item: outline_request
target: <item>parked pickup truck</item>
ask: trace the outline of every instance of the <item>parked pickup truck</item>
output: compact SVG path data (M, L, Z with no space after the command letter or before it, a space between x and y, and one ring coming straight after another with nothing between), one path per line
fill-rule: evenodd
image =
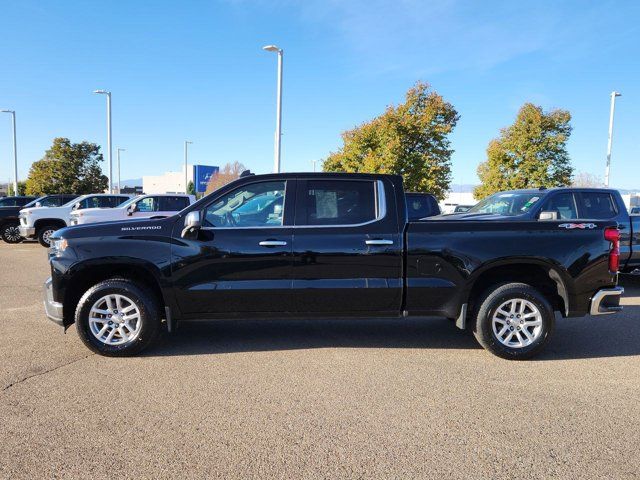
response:
M40 206L46 207L59 206L73 198L75 196L61 195L49 195L34 199L24 204L13 206L0 206L0 235L3 241L7 243L19 243L24 240L19 231L19 211L25 208Z
M582 220L494 217L491 222L478 218L458 219L453 216L409 222L401 176L328 173L292 173L242 177L169 218L93 224L65 228L54 233L49 254L52 276L43 284L46 316L66 328L75 322L80 338L92 351L109 356L135 355L154 342L163 330L174 331L178 322L197 320L281 317L375 317L438 316L452 319L459 328L470 328L482 346L505 359L524 359L539 353L553 332L556 311L566 318L619 312L622 288L617 286L620 239L617 219Z
M532 221L561 221L560 227L567 229L596 229L599 222L616 222L620 232L620 271L627 273L637 270L640 266L640 217L629 215L619 191L611 189L593 188L549 188L500 192L488 197L460 215L448 216L447 219L455 218L463 220L481 219L487 221L497 220Z
M138 220L146 218L166 217L171 216L187 207L195 202L195 196L184 194L156 194L152 195L143 195L135 197L113 209L108 210L93 208L80 211L71 211L69 219L69 225L81 225L89 223L113 221L132 220Z
M68 225L67 221L71 212L77 210L99 207L103 209L116 207L131 197L130 195L110 194L87 194L89 195L75 196L72 195L68 202L60 206L44 208L46 207L26 208L20 211L20 224L19 231L21 236L25 238L36 238L42 246L48 247L51 234L55 231Z

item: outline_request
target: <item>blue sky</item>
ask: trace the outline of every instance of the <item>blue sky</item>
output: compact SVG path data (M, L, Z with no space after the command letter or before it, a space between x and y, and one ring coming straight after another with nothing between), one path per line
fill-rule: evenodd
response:
M531 101L547 108L565 108L572 112L574 132L568 145L575 169L603 176L606 149L610 93L614 88L624 94L617 102L611 184L620 188L640 188L640 121L640 2L630 1L428 1L330 0L284 1L112 1L108 2L5 0L2 4L2 41L0 45L0 107L17 110L20 177L25 178L31 162L39 159L56 135L106 145L104 97L90 94L99 87L113 91L113 144L124 148L122 179L180 169L184 139L192 140L190 161L218 165L237 159L259 174L272 169L275 117L276 55L261 51L262 45L274 43L285 49L283 115L283 170L292 171L311 170L311 160L323 158L340 146L340 133L382 112L387 104L402 102L405 91L418 80L426 81L456 107L462 117L452 138L454 183L477 183L476 166L484 160L487 143L512 121L522 102ZM12 178L10 116L0 115L0 182Z

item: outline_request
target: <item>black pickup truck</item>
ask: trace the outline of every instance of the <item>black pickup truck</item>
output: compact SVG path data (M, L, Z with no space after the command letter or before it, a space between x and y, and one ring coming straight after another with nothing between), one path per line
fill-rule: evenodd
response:
M471 328L480 344L495 354L508 359L524 359L539 353L553 332L556 311L566 318L619 312L619 299L624 290L617 285L620 251L620 225L616 219L564 219L545 211L543 217L513 218L507 211L467 218L444 216L409 222L401 176L319 173L244 176L169 218L84 225L61 229L53 235L49 253L52 276L43 285L47 317L66 328L75 321L80 338L91 350L107 356L134 355L150 345L163 331L173 332L178 322L199 320L280 317L376 317L437 316L453 319L459 328ZM544 200L530 195L521 208L539 210Z

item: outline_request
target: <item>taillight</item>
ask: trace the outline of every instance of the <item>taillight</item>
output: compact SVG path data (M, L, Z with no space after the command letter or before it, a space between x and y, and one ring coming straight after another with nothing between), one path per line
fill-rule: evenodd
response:
M619 248L620 244L620 231L615 227L610 227L605 229L604 234L605 240L609 241L612 245L611 249L609 253L609 271L613 274L617 273L619 269L620 257L620 252Z

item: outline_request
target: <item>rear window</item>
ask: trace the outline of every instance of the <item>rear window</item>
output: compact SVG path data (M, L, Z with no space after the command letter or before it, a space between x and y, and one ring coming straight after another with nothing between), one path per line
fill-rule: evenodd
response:
M408 215L410 221L432 216L440 214L438 204L432 196L425 194L416 194L408 193L406 196L406 200Z
M581 218L588 219L607 219L615 217L617 215L617 211L614 200L611 194L606 192L581 192L578 196L578 204Z
M304 198L305 208L298 224L305 225L354 225L376 220L376 198L375 185L373 181L325 180L309 180Z
M188 198L179 196L171 196L167 197L160 197L160 211L180 211L187 207L189 204Z

